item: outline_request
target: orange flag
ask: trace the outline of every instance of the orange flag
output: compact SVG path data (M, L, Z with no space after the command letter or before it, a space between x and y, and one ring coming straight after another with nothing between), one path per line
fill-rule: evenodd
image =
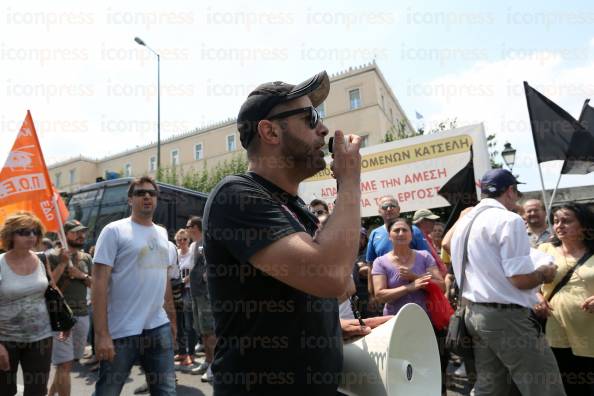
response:
M16 212L23 210L31 212L40 219L47 231L59 232L61 225L68 217L68 211L61 197L51 182L30 112L28 111L11 151L0 173L0 225L4 223L5 218ZM59 214L55 208L59 208Z

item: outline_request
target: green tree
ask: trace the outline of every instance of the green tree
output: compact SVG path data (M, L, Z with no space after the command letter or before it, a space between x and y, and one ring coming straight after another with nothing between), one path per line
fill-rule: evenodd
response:
M192 169L181 176L181 185L187 188L203 192L209 192L225 177L229 175L242 173L247 170L248 163L245 154L239 154L230 159L221 162L209 170L205 161L201 172L194 169ZM174 184L177 184L177 174L176 179ZM174 181L173 178L168 180Z

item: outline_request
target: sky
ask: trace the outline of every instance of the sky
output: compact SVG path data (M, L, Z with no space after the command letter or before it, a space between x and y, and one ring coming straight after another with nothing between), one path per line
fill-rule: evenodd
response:
M454 2L432 1L310 1L290 2L268 1L123 1L81 2L56 0L51 2L33 1L3 1L0 10L0 163L6 158L28 109L32 112L47 164L79 156L101 158L156 141L157 105L155 55L133 41L137 35L161 55L161 139L234 118L246 95L259 83L277 80L298 83L323 69L334 74L375 60L412 123L429 129L440 121L456 119L459 126L483 122L487 133L495 135L499 151L507 141L518 151L513 171L525 184L520 190L531 191L541 189L522 83L524 79L577 118L584 100L594 95L594 3L580 0L570 2L461 0ZM541 165L546 188L555 187L561 165L559 160ZM563 176L560 186L594 185L594 173L586 176ZM416 121L415 111L424 117Z

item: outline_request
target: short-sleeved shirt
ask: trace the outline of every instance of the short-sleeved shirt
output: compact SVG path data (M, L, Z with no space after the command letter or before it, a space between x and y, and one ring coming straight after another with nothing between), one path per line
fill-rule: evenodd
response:
M398 268L391 259L388 253L376 259L373 266L372 275L385 275L387 282L387 288L395 288L409 284L411 282L405 278L401 277ZM386 303L384 307L384 315L395 315L406 303L414 303L420 306L427 312L426 301L426 293L422 290L417 290L406 294L396 300ZM410 270L417 275L421 275L427 273L431 267L437 266L430 253L423 251L413 250L415 256L413 265Z
M366 260L369 263L373 263L376 258L384 255L393 250L393 246L391 240L390 240L388 231L385 225L375 228L370 234L367 247ZM410 244L411 249L420 250L430 250L421 231L415 226L413 226L413 231L412 240Z
M66 273L65 269L57 283L58 288L61 290L67 303L72 310L75 316L88 316L87 295L87 287L82 279L71 279ZM87 253L79 252L71 258L72 265L85 274L90 274L90 269L92 266L92 257ZM54 250L48 256L48 261L53 272L60 262L60 257Z
M107 308L109 331L112 338L116 339L141 334L143 330L153 329L169 322L164 307L164 297L170 263L169 250L169 243L166 230L154 224L147 226L135 223L129 217L108 224L102 231L97 241L94 259L94 264L110 265L112 269L108 290L108 304Z
M594 256L592 256L575 271L567 283L551 299L550 304L553 309L547 321L546 335L550 345L556 348L571 348L574 355L594 358L594 314L585 311L580 307L586 299L594 294ZM548 298L552 291L565 275L577 262L572 258L568 258L562 254L550 243L545 243L539 246L539 250L553 256L558 267L557 274L551 283L544 284L542 289L544 297Z
M193 252L190 250L184 254L181 253L181 250L178 250L179 265L180 273L182 279L187 276L190 276L190 273L194 266L193 256ZM189 291L190 287L189 281L184 287Z
M264 273L252 265L248 260L258 251L291 234L305 232L313 236L318 227L317 219L309 212L305 204L299 197L291 195L255 173L249 173L227 177L211 192L204 211L204 248L207 264L208 286L214 316L217 341L213 366L215 392L216 396L253 394L262 395L335 395L342 366L342 343L337 300L316 297L295 289ZM283 271L284 262L278 262L278 271Z

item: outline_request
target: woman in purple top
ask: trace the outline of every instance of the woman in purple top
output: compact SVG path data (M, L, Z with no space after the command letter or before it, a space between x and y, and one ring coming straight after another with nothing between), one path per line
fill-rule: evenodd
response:
M392 224L388 224L389 236L393 246L393 251L375 259L372 269L372 273L376 299L380 302L385 304L383 314L388 315L396 315L401 307L407 303L416 303L426 311L426 295L423 290L430 281L435 283L444 291L444 281L434 260L429 252L410 249L410 243L412 239L412 226L408 219L398 218Z

